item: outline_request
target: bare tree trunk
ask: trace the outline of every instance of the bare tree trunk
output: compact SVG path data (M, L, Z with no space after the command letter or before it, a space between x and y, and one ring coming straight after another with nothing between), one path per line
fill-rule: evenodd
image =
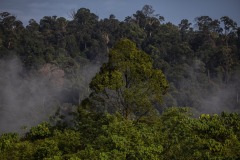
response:
M209 68L207 72L208 72L208 80L210 83L210 73Z
M10 49L11 45L11 44L10 40L8 43L8 47L6 48Z

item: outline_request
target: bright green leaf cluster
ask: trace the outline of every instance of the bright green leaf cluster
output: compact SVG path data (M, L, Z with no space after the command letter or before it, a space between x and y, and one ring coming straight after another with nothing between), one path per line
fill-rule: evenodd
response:
M199 117L193 114L189 108L172 107L165 110L161 115L145 117L137 120L132 120L126 119L120 114L106 114L90 112L82 108L76 120L76 124L75 129L66 129L60 130L56 128L50 128L51 134L46 137L37 137L33 140L26 136L21 138L16 134L4 134L0 136L0 159L53 159L57 160L70 159L76 160L81 159L102 159L106 160L117 159L131 159L135 160L140 159L146 160L151 159L178 159L182 160L201 159L238 159L240 155L239 151L240 145L240 115L236 113L223 113L219 115L203 115Z

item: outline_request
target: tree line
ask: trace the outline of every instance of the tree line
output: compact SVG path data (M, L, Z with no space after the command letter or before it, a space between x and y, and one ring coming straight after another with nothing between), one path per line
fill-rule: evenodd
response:
M7 12L0 13L0 57L3 61L17 55L23 63L26 74L46 74L58 87L63 88L64 99L59 98L57 104L61 104L55 115L50 116L50 122L44 122L27 130L23 136L13 133L2 134L0 138L0 151L1 159L193 159L235 159L239 157L238 148L240 148L239 136L239 114L226 112L238 112L240 107L239 97L240 87L239 79L240 75L240 29L235 21L226 16L216 19L206 16L195 17L195 25L184 19L177 25L164 21L164 17L155 13L151 5L145 5L142 9L120 21L112 14L109 18L101 19L87 8L81 8L72 14L72 19L68 20L63 17L51 16L44 16L39 23L32 18L26 27L14 16ZM101 65L99 72L86 82L85 77L78 73L83 70L91 71L89 64ZM47 102L49 107L56 105L55 102ZM82 87L88 95L83 97ZM63 78L69 83L65 85Z
M25 66L28 70L37 69L47 63L55 64L65 71L65 76L75 78L71 74L88 61L101 62L106 62L109 51L114 45L118 41L122 38L127 38L137 44L137 47L147 53L153 60L153 64L154 68L162 70L170 84L171 88L168 93L164 106L188 106L200 108L203 100L210 96L206 93L212 95L211 90L218 88L235 88L235 98L239 92L239 84L235 84L239 74L239 60L240 56L239 49L239 28L234 20L226 16L221 17L219 20L206 16L196 17L195 24L191 24L187 19L183 19L177 26L169 22L164 23L164 17L155 13L151 5L146 5L131 16L126 17L124 21L119 21L113 14L107 18L99 20L98 16L93 13L88 9L82 8L72 13L72 19L68 20L63 17L51 16L46 16L41 19L39 23L32 18L26 27L14 16L6 12L1 13L0 47L0 56L3 58L14 54L20 57ZM233 103L236 109L238 100L234 98L231 102L226 102L226 106Z

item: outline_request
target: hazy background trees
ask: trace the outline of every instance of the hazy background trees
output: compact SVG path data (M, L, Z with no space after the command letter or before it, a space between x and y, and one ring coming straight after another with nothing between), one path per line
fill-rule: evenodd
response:
M81 8L72 12L71 19L55 16L45 16L38 22L31 18L25 27L13 14L5 12L0 13L0 146L0 159L7 159L113 159L191 159L195 158L202 159L237 159L239 155L239 123L239 114L225 112L239 112L240 104L240 29L230 17L224 16L219 19L213 19L207 15L196 17L194 22L184 19L177 25L170 22L165 22L163 16L155 13L154 8L148 4L133 14L126 17L124 21L120 21L112 14L109 18L101 19L87 8ZM23 134L8 133L4 132L17 132ZM40 123L44 120L49 121Z

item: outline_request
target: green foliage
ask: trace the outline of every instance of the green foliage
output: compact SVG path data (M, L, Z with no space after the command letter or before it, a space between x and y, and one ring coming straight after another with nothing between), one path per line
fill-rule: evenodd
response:
M123 38L127 38L136 43L136 46L148 54L152 57L153 68L161 69L168 80L172 89L168 94L168 98L173 96L177 106L188 106L196 108L201 108L200 102L213 94L209 90L227 87L236 82L233 79L237 73L237 66L239 63L239 29L235 21L225 15L219 19L213 19L208 16L200 16L195 19L195 24L190 23L188 19L183 19L178 26L169 22L163 23L165 17L155 14L153 7L149 5L145 5L142 9L131 15L121 22L113 14L103 20L99 20L97 15L93 13L87 8L81 8L71 13L72 20L68 20L63 17L51 16L44 16L39 23L33 19L29 20L29 24L25 27L22 24L16 17L6 11L0 14L0 56L4 58L15 54L19 56L27 70L37 69L47 63L54 63L66 71L73 71L77 65L68 65L76 63L83 68L83 64L77 59L82 58L96 62L106 62L109 51L117 42ZM186 63L191 71L191 75L196 75L186 79L183 72L178 72L178 67L183 68ZM202 70L195 71L196 61L201 61L204 66ZM112 73L115 80L121 76L119 72L124 76L123 71L115 70ZM72 87L69 92L75 97L79 96L76 88ZM183 83L188 83L192 87L190 93L188 90L181 87ZM140 67L132 63L127 62L121 65L127 65L145 69L144 65ZM110 84L112 89L123 85L120 81L115 84ZM105 83L110 83L107 77L111 77L109 73L105 73ZM238 105L233 100L229 100L224 106L231 104ZM172 103L164 103L162 106L170 107ZM209 80L207 81L195 81L200 78ZM105 65L104 69L109 70L110 65ZM72 73L66 75L67 78L72 77ZM121 58L110 52L116 58ZM76 104L75 100L69 102ZM102 89L104 86L98 86ZM195 30L192 29L195 25ZM120 55L125 57L125 54ZM208 86L204 88L201 86Z
M97 146L102 145L106 147L101 147L101 154L106 156L106 159L110 159L114 156L114 159L157 159L161 153L163 149L159 142L160 142L159 137L153 135L157 135L157 133L145 124L141 124L141 123L136 125L131 121L122 119L121 117L120 121L117 117L114 117L109 125L102 126L103 132L104 130L103 135L99 137L96 141L97 142Z
M14 133L9 133L1 135L0 140L0 150L3 151L9 149L10 146L11 148L11 145L19 141L19 137L18 134Z
M47 140L37 142L37 147L35 152L33 156L35 160L36 159L40 159L49 158L56 156L60 156L61 155L61 151L59 151L58 145L56 141L52 140L51 140L45 139Z
M226 105L226 109L239 110L239 90L240 30L236 23L231 18L224 16L219 19L213 19L208 16L197 17L195 27L186 19L182 20L178 26L171 23L164 23L164 17L155 14L152 6L146 4L143 8L121 22L111 15L103 20L86 8L82 8L72 12L72 19L68 20L63 17L51 16L44 16L39 23L32 19L26 27L13 15L7 12L0 13L0 58L4 60L14 55L18 56L21 60L27 73L36 72L47 63L55 64L57 68L64 70L66 82L72 84L64 84L64 92L68 93L64 100L70 105L80 105L73 124L66 123L61 115L55 115L56 127L44 122L31 128L29 132L21 137L14 133L8 133L0 135L0 159L6 160L23 159L52 159L57 160L68 159L72 160L87 159L213 159L239 159L240 155L240 113L228 113L214 114L208 113L196 116L194 108L200 109L204 107L210 109L218 106L209 105L205 106L207 100L216 92L228 96L227 92L219 92L228 89L232 91L227 98L227 102L218 103L219 108ZM81 102L81 96L80 87L84 87L88 91L87 82L82 83L82 77L78 74L86 68L87 72L92 69L88 67L89 62L103 64L100 70L91 81L90 86L93 92L88 98ZM188 106L192 108L172 107L172 106ZM5 103L0 97L0 106Z
M85 149L79 152L78 155L83 159L87 159L91 156L91 159L97 159L98 156L101 159L149 159L153 159L159 157L158 154L160 154L163 149L159 142L159 137L155 136L158 134L157 131L143 123L139 123L135 124L134 121L127 120L119 114L111 115L107 114L100 117L94 121L93 120L88 122L91 126L87 125L89 126L86 131L87 133L84 138L88 140L88 144ZM95 133L94 139L90 133L89 135L89 129L92 128ZM82 126L80 126L80 130L83 130ZM98 126L93 125L98 123Z
M240 156L239 151L240 144L239 140L240 136L240 115L236 113L223 113L219 115L202 114L199 118L193 118L193 111L189 108L172 107L164 110L163 114L149 117L143 117L138 120L133 120L125 119L121 114L102 114L90 112L82 108L76 120L76 130L69 129L63 130L54 129L52 134L47 138L40 138L30 141L26 138L20 138L15 134L5 134L0 137L0 145L1 143L0 156L1 159L190 159L236 159Z
M164 124L168 129L170 128L175 129L169 131L166 135L172 137L168 137L168 144L170 141L169 140L173 140L172 144L170 143L168 148L165 154L166 157L178 157L178 159L189 159L193 156L196 158L208 158L206 159L229 158L236 159L238 156L238 151L234 148L239 146L239 141L234 138L238 137L238 131L234 133L233 129L235 125L232 126L225 123L225 118L220 115L215 114L213 115L205 114L201 115L199 119L189 118L188 114L182 114L181 111L182 109L180 107L180 112L167 111L167 116L173 117L169 115L174 113L174 117L175 123L171 117L169 122L175 127L169 127L169 125ZM229 143L235 146L229 151ZM232 114L231 117L235 117L235 116L239 118L239 114ZM164 112L163 116L166 114Z
M59 150L61 150L63 154L65 154L76 153L79 148L83 145L81 142L81 138L80 133L73 130L67 130L61 131L55 130L53 134L53 140L57 142Z
M51 134L50 124L46 122L44 122L40 124L35 127L32 127L27 135L29 138L33 140L38 139L46 138L50 136Z
M138 49L134 43L127 39L123 39L117 43L115 47L111 51L109 57L109 62L103 65L99 73L95 76L90 84L90 88L93 90L92 99L101 99L92 102L101 102L102 107L111 112L120 112L125 118L129 118L129 116L141 116L149 112L152 108L152 104L155 102L162 103L162 95L165 94L168 87L168 84L163 73L159 70L153 69L152 62L150 58L147 54L142 51ZM99 107L95 105L97 105L92 103L93 107Z

